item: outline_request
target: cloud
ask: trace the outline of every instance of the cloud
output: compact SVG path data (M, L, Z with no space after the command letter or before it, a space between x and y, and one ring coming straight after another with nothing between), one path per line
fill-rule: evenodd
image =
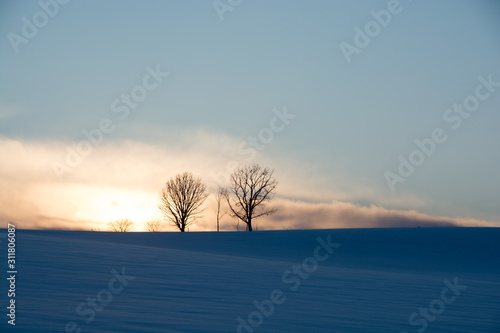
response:
M330 190L331 178L314 172L315 167L288 156L270 156L262 152L252 161L237 152L241 140L224 135L201 130L191 132L158 139L161 144L155 144L125 140L117 141L108 140L97 146L59 180L54 171L54 162L65 164L68 152L77 149L78 142L65 142L57 141L37 142L0 138L0 189L0 222L14 221L22 228L90 229L95 228L106 229L106 224L112 220L125 217L134 220L138 225L137 231L149 219L159 217L158 202L159 193L166 180L178 173L189 171L202 178L210 189L215 189L224 174L228 175L232 167L252 162L257 162L276 169L276 176L280 183L274 205L279 209L276 214L256 221L262 229L347 228L367 227L464 226L489 226L493 224L484 221L436 217L409 210L385 209L382 200L372 202L377 205L367 206L351 203L353 197L377 195L370 189L352 194ZM191 230L215 230L215 204L211 196L207 201L204 217ZM222 222L222 230L234 230L236 222L226 215ZM339 199L331 203L331 197Z
M499 226L494 223L480 220L433 216L421 213L414 210L393 210L374 205L368 206L363 206L352 203L337 201L330 203L314 203L298 202L286 200L276 200L274 206L279 210L274 215L262 219L259 223L263 227L260 229L305 229L316 228L320 229L341 228L375 228L386 227L390 228L397 227L449 227L454 226L487 227Z
M0 107L0 120L5 120L13 117L17 115L22 113L22 111L20 108L14 107Z

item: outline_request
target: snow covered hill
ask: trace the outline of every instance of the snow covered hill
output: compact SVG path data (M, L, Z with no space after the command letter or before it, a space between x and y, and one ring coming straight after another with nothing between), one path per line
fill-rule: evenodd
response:
M16 277L16 326L7 324L8 318L4 313L0 332L254 332L409 332L500 332L500 228L410 228L404 229L357 229L198 233L122 233L18 230L16 242L18 273ZM6 264L2 272L2 305L8 307L6 269ZM7 253L5 238L2 238L2 252Z

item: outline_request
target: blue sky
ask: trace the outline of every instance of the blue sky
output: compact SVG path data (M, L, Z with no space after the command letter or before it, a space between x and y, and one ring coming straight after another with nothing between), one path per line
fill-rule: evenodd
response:
M373 205L391 210L414 211L431 216L482 220L497 223L500 219L498 167L499 163L500 87L496 88L456 130L442 118L447 109L473 95L481 77L500 83L500 5L495 1L400 1L399 10L360 52L347 61L339 45L344 42L355 46L355 26L363 30L374 18L371 11L387 10L389 1L242 1L220 19L211 1L72 1L59 7L58 12L15 52L8 33L22 36L23 16L31 22L41 7L37 1L3 1L0 7L0 78L0 142L4 147L1 158L4 185L26 189L15 201L32 208L34 199L24 194L38 192L67 197L119 189L130 191L130 196L111 205L125 206L138 192L153 198L167 179L186 168L202 176L209 185L216 183L210 175L219 172L231 159L243 164L249 156L238 153L238 145L268 126L277 109L296 116L258 153L255 161L275 168L280 184L277 195L284 200L321 204L341 201L363 207ZM54 160L63 163L67 146L72 147L85 138L81 131L96 128L102 118L110 118L117 127L62 181L52 172ZM442 128L447 137L403 183L397 183L392 192L384 175L387 171L397 174L400 155L406 158L417 148L414 141L429 138L434 128ZM122 121L111 109L112 102L141 83L146 74L157 67L170 74ZM80 208L49 211L41 205L35 208L43 218L66 220L99 220L97 207L91 219ZM10 205L4 218L33 222L36 216L21 215ZM149 172L148 159L158 169L144 180L140 176ZM135 172L124 174L124 162Z

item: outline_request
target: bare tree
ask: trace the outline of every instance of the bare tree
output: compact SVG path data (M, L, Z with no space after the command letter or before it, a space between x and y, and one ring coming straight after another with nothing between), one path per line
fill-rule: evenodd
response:
M200 178L195 178L189 171L175 176L168 181L162 191L161 195L159 208L167 219L182 232L186 231L186 227L194 223L202 211L201 206L207 197L206 186Z
M125 218L114 221L108 224L111 231L116 232L126 232L130 231L133 226L134 223L130 220Z
M153 219L146 222L146 227L148 232L157 232L161 231L162 228L161 223L161 222L162 221Z
M248 166L240 167L231 174L230 181L230 185L226 190L224 194L229 207L233 216L245 223L247 231L252 231L252 221L256 218L274 213L276 209L266 207L266 203L274 196L274 192L278 183L273 176L274 170L268 168L264 168L257 164Z
M220 217L221 218L226 214L222 212L221 207L222 202L224 198L225 189L222 187L218 187L214 195L216 200L217 206L217 213L216 217L217 225L217 232L219 232Z

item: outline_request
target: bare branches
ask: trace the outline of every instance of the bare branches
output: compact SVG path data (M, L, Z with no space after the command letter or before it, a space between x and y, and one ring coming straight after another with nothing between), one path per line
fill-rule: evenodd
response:
M204 201L207 197L206 188L200 178L195 178L189 171L176 176L168 181L162 191L160 198L159 208L167 219L183 233L186 227L194 223L202 211L201 207Z
M266 208L266 204L273 196L278 183L273 176L274 170L267 168L262 168L259 164L254 164L249 166L241 167L236 170L231 174L230 185L224 193L227 202L233 216L244 222L247 226L247 231L252 231L252 220L256 218L274 213L276 209L270 208Z
M108 225L111 231L116 232L127 232L131 230L134 224L131 220L124 218L123 219L117 220L109 223Z
M222 187L218 187L215 193L214 194L216 200L217 206L216 214L217 228L217 232L219 232L220 217L221 219L225 214L221 209L222 200L223 200L225 196L225 189Z
M157 232L161 231L162 227L161 225L161 221L159 220L151 220L147 222L146 223L146 228L148 232Z

